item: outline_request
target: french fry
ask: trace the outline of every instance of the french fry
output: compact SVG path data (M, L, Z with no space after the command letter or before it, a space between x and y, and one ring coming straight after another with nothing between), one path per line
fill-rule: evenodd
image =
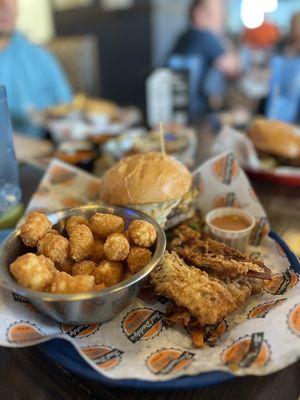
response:
M198 326L198 327L193 328L191 332L192 340L196 348L202 348L204 345L204 334L202 328Z

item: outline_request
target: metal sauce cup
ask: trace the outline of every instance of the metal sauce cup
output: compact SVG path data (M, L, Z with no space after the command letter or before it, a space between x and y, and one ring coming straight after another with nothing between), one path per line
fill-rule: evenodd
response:
M237 249L241 251L245 251L247 247L252 230L255 225L255 218L248 212L244 210L238 208L228 207L218 208L211 211L206 215L205 221L208 228L208 232L211 237L216 240L224 243L229 246ZM215 218L227 216L229 215L240 216L249 222L249 227L242 230L227 230L219 228L212 224L212 222Z
M166 244L166 240L164 232L157 222L150 217L141 212L127 208L107 206L88 205L80 207L58 211L47 215L53 225L59 232L63 232L65 225L67 219L74 215L80 215L89 218L96 212L108 213L118 215L124 218L126 226L133 220L140 219L146 220L155 226L157 235L157 239L151 261L145 267L132 277L113 286L100 291L87 292L76 294L54 294L50 293L33 291L20 286L10 273L9 266L17 257L28 252L33 251L25 247L20 237L20 229L15 230L4 242L0 248L0 286L22 296L26 297L39 310L46 315L61 323L78 324L89 324L95 322L103 322L113 318L126 308L137 295L147 277L159 262L164 254Z

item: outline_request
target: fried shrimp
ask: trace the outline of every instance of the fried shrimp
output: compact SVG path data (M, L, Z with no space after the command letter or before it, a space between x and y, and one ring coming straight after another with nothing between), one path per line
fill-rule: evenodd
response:
M246 279L233 281L227 283L215 278L210 278L207 273L197 268L191 266L187 266L183 260L179 258L176 253L170 253L166 252L162 264L151 273L151 281L155 289L156 293L167 297L175 302L178 306L187 308L202 326L216 323L242 305L251 294L251 285Z
M261 261L251 259L235 249L211 239L203 240L193 232L193 230L187 227L182 227L175 231L175 237L171 244L171 250L173 250L189 264L216 275L223 279L234 279L241 276L250 276L263 279L270 279L268 270Z

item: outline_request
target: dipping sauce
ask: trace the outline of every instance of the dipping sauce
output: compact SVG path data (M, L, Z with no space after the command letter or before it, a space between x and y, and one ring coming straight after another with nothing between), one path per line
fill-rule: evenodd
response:
M217 217L211 221L211 224L217 228L224 230L233 231L240 231L246 229L251 225L249 221L245 218L239 215L235 215L231 214L233 215L226 215L219 217Z

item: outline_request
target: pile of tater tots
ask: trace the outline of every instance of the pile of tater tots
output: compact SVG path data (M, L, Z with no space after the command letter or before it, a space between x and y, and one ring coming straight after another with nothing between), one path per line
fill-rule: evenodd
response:
M46 215L40 212L31 212L25 222L20 228L20 236L25 245L37 250L25 254L17 258L10 266L10 271L18 283L22 286L32 290L61 294L69 294L104 289L131 277L144 267L151 260L152 254L151 248L156 240L156 231L154 226L145 220L135 220L131 222L126 230L123 218L116 215L100 213L95 213L89 220L82 216L72 216L66 222L64 236L54 229L50 221Z

